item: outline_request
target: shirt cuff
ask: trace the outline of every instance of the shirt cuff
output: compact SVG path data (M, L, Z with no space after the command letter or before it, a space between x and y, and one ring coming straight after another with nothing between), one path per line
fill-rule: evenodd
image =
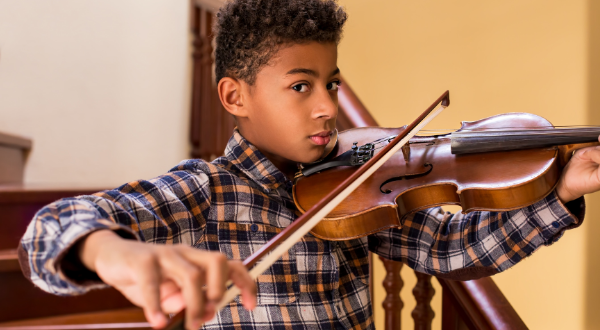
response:
M87 290L108 287L97 274L83 265L78 255L79 246L89 235L96 231L108 229L114 232L124 239L130 239L139 240L137 234L129 228L112 222L107 220L99 220L93 228L87 228L76 234L76 237L65 247L60 251L54 261L53 265L59 277L70 284Z
M545 241L544 245L550 245L557 241L563 235L566 230L578 227L583 223L585 212L585 201L583 197L577 199L563 204L558 197L555 190L544 199L528 207L535 216L531 217L537 222Z

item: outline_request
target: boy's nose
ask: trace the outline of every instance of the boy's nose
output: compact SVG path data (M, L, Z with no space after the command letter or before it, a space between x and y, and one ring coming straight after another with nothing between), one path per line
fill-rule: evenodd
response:
M338 105L337 96L332 96L328 90L324 93L319 93L321 94L318 101L316 106L313 112L313 116L315 119L320 118L329 119L337 117Z

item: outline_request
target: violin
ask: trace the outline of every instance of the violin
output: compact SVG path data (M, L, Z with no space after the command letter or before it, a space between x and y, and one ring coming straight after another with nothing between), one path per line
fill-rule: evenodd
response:
M507 211L521 208L539 201L554 190L562 170L575 150L590 146L599 145L600 127L566 128L556 128L544 118L529 113L506 113L472 122L464 122L459 130L443 135L415 136L351 194L310 232L314 235L325 240L344 240L357 238L395 227L400 227L400 220L408 214L433 207L444 205L461 205L463 213L475 211ZM399 128L366 127L351 129L338 134L337 145L323 161L303 167L296 176L293 194L295 205L302 213L314 205L367 161L398 134L405 130L407 126Z
M400 220L409 213L439 205L450 204L461 205L464 212L479 210L510 210L529 205L549 194L557 183L561 171L576 149L599 144L600 128L558 129L542 118L534 115L518 113L500 115L473 122L464 122L460 130L446 135L416 136L418 132L450 103L447 90L431 106L409 125L399 128L370 127L353 129L339 133L336 145L325 149L329 152L322 160L302 167L294 181L293 196L295 204L303 214L266 244L243 262L254 280L309 232L318 237L329 240L341 240L357 238L400 225ZM240 291L229 283L227 292L215 309L220 310L234 300ZM183 329L185 314L185 309L174 316L164 329Z

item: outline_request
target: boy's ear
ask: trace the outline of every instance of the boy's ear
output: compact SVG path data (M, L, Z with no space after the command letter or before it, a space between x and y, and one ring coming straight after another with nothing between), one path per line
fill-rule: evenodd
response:
M242 87L240 81L234 78L228 77L224 77L219 81L218 88L218 93L222 104L227 111L231 114L237 117L247 117L247 112L243 102L242 91Z

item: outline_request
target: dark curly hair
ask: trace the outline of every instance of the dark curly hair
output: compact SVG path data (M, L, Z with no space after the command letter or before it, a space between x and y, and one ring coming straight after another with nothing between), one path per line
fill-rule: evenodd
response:
M214 30L216 38L215 61L215 71L217 84L223 77L232 77L243 80L250 85L254 84L258 72L284 44L303 43L313 41L339 43L342 33L342 29L347 17L345 11L337 4L336 0L232 0L223 5L217 15L217 20Z

